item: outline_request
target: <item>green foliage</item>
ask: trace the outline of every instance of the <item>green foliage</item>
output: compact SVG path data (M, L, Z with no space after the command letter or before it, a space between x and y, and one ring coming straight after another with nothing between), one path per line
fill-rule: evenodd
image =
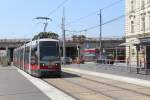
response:
M32 40L35 40L39 38L40 39L45 38L58 39L59 35L57 33L51 32L40 32L39 34L34 36Z
M98 53L101 51L97 48L95 49L97 54Z
M73 35L72 37L74 42L83 43L84 43L84 42L86 39L87 38L83 35Z

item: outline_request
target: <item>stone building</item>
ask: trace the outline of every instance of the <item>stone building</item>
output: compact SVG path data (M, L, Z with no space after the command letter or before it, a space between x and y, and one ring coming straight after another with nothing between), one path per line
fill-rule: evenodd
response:
M126 0L125 8L126 22L125 28L126 46L126 54L127 60L129 60L131 66L141 67L146 68L150 68L149 64L150 58L150 39L150 0Z

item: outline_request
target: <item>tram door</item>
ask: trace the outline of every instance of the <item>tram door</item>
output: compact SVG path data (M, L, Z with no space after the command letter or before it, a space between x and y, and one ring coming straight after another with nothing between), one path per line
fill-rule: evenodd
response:
M149 45L147 46L146 47L146 58L147 64L147 68L150 69L150 45Z

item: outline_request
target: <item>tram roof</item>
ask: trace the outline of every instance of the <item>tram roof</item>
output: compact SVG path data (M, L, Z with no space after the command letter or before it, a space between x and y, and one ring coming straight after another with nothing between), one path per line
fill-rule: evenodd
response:
M41 39L38 40L40 41L60 41L56 39L45 38Z
M38 42L36 41L53 41L58 42L60 40L46 38L41 39L32 41L30 41L30 42L25 45L27 46L34 45Z
M38 40L33 40L35 41L30 41L30 42L15 49L18 50L16 49L21 49L25 47L26 46L35 45ZM44 39L39 39L39 41L53 41L58 42L60 40L55 39L43 38Z

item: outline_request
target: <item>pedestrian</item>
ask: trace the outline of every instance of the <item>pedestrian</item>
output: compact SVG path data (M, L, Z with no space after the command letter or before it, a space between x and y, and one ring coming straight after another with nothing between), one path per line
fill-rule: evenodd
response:
M128 56L127 61L127 66L129 67L130 60Z

